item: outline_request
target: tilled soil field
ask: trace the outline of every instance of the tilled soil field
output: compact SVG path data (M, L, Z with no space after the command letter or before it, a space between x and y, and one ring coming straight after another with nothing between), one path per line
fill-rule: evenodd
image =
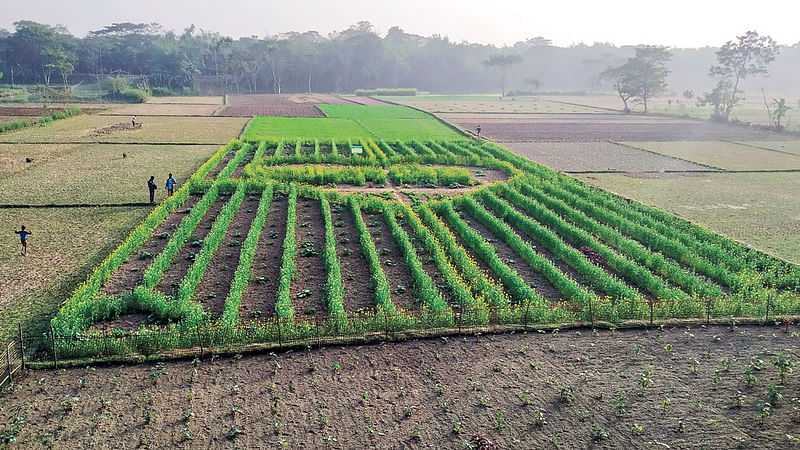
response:
M608 115L610 116L597 115L611 120L585 120L583 115L580 119L547 120L541 121L534 119L523 121L480 119L474 117L469 119L449 116L449 120L468 130L475 130L479 124L482 128L482 136L501 142L558 141L599 141L604 140L627 141L662 141L757 140L785 140L790 138L785 135L730 125L718 124L705 121L691 121L675 119L666 119L658 121L640 121L634 116ZM629 119L620 119L620 117L632 117Z
M211 358L154 365L85 367L56 371L33 371L0 397L0 426L15 436L14 447L133 448L137 446L196 448L304 447L309 448L476 448L479 443L496 445L482 448L732 448L791 449L800 428L800 375L790 374L783 384L771 360L779 351L800 358L798 334L775 327L738 326L683 327L594 332L590 329L426 339L401 343L315 349L231 358ZM758 418L772 383L783 396L763 418ZM747 388L743 373L750 369L759 382Z
M228 105L213 114L217 116L249 117L254 116L306 117L325 117L324 113L315 105L320 104L351 104L353 103L338 96L324 94L259 94L255 95L228 95Z
M67 109L57 107L51 108L35 107L25 106L27 107L5 106L0 106L0 116L38 117L47 116L57 112L63 112ZM106 109L104 108L84 108L81 110L86 114L95 114Z
M601 142L515 142L507 144L508 148L534 161L560 171L633 171L686 171L709 170L709 167L678 159L614 143L599 141Z

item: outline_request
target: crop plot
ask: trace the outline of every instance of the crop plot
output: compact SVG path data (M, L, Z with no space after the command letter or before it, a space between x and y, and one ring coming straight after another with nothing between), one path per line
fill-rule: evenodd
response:
M560 171L628 171L632 172L647 171L683 171L710 170L708 167L675 158L660 155L615 143L599 141L601 142L518 142L508 143L508 148L536 162Z
M325 117L325 115L316 105L321 103L330 104L350 104L352 103L337 96L324 94L264 94L262 95L227 95L228 101L227 106L216 112L216 115L223 116L248 117L257 116L295 117Z
M317 122L342 120L356 125L356 120L331 118L313 119L264 118L253 123L246 139L221 147L170 200L154 210L150 217L71 299L51 323L61 333L92 333L97 322L129 328L130 318L147 317L152 326L139 339L158 341L162 323L179 330L214 327L213 337L226 345L310 337L321 338L397 329L412 330L454 326L457 307L479 325L488 321L548 323L603 320L616 323L633 320L764 315L768 298L771 315L800 312L800 269L658 210L591 188L485 140L387 140L362 135L349 138L301 134ZM285 121L287 136L263 141L259 128L277 119ZM376 107L361 111L361 116L414 114L403 109ZM63 349L70 355L92 354L91 344ZM137 268L121 290L117 279L127 266ZM143 251L155 253L147 264L132 259ZM113 351L138 351L121 340ZM352 117L351 107L336 107L331 110ZM152 239L165 233L166 244ZM345 151L358 143L361 152ZM194 336L180 345L193 345ZM395 117L399 121L427 120Z
M628 142L627 145L709 166L729 170L775 170L800 169L800 155L795 155L727 142L705 141L679 141L677 142Z
M102 114L109 115L129 115L142 116L138 118L143 121L149 120L145 116L212 116L223 107L219 104L206 104L188 103L184 104L172 103L141 103L139 104L128 104L108 110Z
M518 97L501 99L497 96L463 95L454 96L440 95L420 95L411 97L378 97L386 100L436 113L478 113L501 114L603 114L609 112L603 109L534 97Z

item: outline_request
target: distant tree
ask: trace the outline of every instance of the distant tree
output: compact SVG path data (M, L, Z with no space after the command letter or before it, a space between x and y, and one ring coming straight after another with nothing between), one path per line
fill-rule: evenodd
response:
M777 99L773 98L771 103L768 103L764 94L764 101L770 121L770 126L777 130L782 130L783 128L782 120L791 109L786 102L785 98ZM763 95L763 88L762 93Z
M523 58L519 55L515 54L494 54L482 63L488 67L496 67L500 69L501 73L501 96L505 97L505 89L508 69L512 66L521 62Z
M538 77L528 77L523 80L524 84L530 86L532 90L537 94L543 83Z
M752 75L767 74L767 65L775 59L779 52L776 41L767 35L761 37L757 31L748 31L745 35L737 36L737 41L729 41L720 48L716 53L718 64L711 66L709 76L720 76L724 80L732 80L728 94L729 98L724 102L724 107L720 110L718 118L728 122L732 109L741 101L743 92L739 88L740 81Z
M697 105L702 107L709 105L713 107L710 118L714 121L728 121L725 115L725 111L730 111L734 105L742 100L740 97L732 96L731 93L733 90L730 80L726 79L720 79L715 87L712 91L703 94L703 96L698 96ZM731 104L728 102L736 102Z
M648 112L648 99L663 92L667 86L666 77L670 72L666 67L666 63L670 60L672 55L666 47L660 46L643 46L636 48L636 55L620 66L610 68L601 73L601 77L612 81L614 88L624 103L624 112L630 112L628 101L633 99L643 102L644 111Z
M695 94L693 90L685 90L682 95L687 100L691 100L693 97L694 99Z

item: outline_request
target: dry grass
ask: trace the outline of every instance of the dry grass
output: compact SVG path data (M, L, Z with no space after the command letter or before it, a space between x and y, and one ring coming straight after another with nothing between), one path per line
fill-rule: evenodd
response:
M779 151L794 154L800 156L800 140L791 140L787 141L741 141L737 143L749 146Z
M5 177L37 166L65 155L76 149L81 147L81 144L0 144L0 179ZM33 158L33 163L27 163L25 158Z
M0 340L5 338L21 323L34 328L50 318L77 283L81 281L117 244L139 222L149 213L150 208L58 208L36 209L0 209L0 226L4 237L0 241L0 306ZM19 254L19 241L12 231L19 228L21 224L34 233L30 236L28 256L24 257Z
M150 175L156 176L159 186L171 171L180 184L184 181L219 148L215 145L201 146L178 146L116 145L84 144L80 148L7 178L0 180L0 204L111 204L148 201L147 181ZM158 187L157 200L164 196L163 186ZM123 159L123 151L128 157Z
M113 114L119 114L143 116L212 116L214 112L221 108L223 105L211 104L187 104L165 103L144 103L140 104L128 104L119 106L107 112Z
M499 96L433 96L399 97L381 97L397 103L437 113L473 113L477 112L488 113L521 113L554 114L580 113L587 114L608 112L588 106L571 105L532 97L517 97L514 101L509 98L501 100Z
M662 154L696 162L701 164L729 170L763 170L800 169L800 156L789 155L782 153L750 147L733 143L713 141L685 141L683 142L628 142L629 145Z
M0 135L0 142L109 142L126 143L131 142L152 143L206 143L225 144L231 139L237 137L247 122L247 118L208 117L153 117L141 118L143 126L135 130L122 130L98 136L97 130L113 125L121 124L130 125L129 119L124 117L82 115L54 122L46 127L34 127Z
M795 195L800 189L800 173L737 174L725 173L705 173L701 174L667 174L642 176L610 174L579 175L575 177L594 185L674 213L705 226L718 233L741 241L753 247L800 264L800 196Z

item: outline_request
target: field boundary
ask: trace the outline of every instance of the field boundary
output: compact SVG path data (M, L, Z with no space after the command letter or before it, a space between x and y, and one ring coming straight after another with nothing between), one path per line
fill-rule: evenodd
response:
M694 174L698 173L719 174L743 174L796 173L800 172L800 169L771 169L733 170L711 169L699 169L697 170L563 170L562 173L573 174L661 174L665 173L672 174Z
M770 317L768 311L765 317L711 317L711 313L704 318L672 318L610 322L596 318L593 314L582 321L558 323L539 323L528 319L528 314L517 315L516 320L504 320L508 314L520 307L507 305L503 307L455 309L453 323L449 325L419 329L397 327L390 319L374 329L359 333L328 335L322 333L333 318L319 315L302 317L273 318L259 326L240 326L233 331L241 335L250 335L253 339L226 342L223 328L213 325L146 334L135 332L122 333L105 329L94 335L58 335L52 329L45 334L16 336L6 343L0 357L1 385L26 368L39 369L63 368L90 364L135 363L200 358L210 355L235 355L341 345L354 345L456 336L526 332L557 332L562 330L627 329L647 329L666 326L729 326L748 325L789 327L800 319L799 314ZM156 339L181 341L189 345L164 350L156 343ZM90 356L69 356L69 352L81 346L92 347L97 351ZM269 324L277 331L266 339L263 331L263 324ZM478 315L487 319L486 323L474 322ZM119 353L120 348L136 350ZM303 335L296 334L299 329L303 329Z
M63 144L78 145L89 144L112 145L127 145L150 146L215 146L226 145L228 142L144 142L140 141L134 142L93 141L27 141L21 142L0 140L0 144L27 145L50 145Z
M29 204L0 204L0 209L28 209L67 208L88 208L119 207L143 207L158 206L147 202L131 203L101 204L43 204L39 205Z
M675 160L681 161L698 165L712 169L716 169L719 171L727 172L729 170L718 167L678 157L657 152L644 148L639 147L618 141L611 140L607 140L607 142L625 147L632 149L641 151L664 157L671 158Z
M731 144L761 150L774 152L792 156L800 156L795 153L787 152L775 149L758 146L735 141L719 141Z

